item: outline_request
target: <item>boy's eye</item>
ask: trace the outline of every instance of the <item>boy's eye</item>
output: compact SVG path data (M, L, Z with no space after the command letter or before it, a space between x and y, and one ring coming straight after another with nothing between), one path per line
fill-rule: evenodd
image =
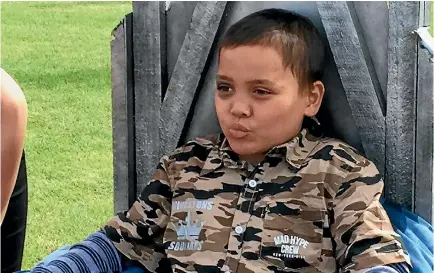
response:
M253 92L259 95L267 95L272 94L272 92L262 89L257 89Z
M231 92L232 90L232 89L229 85L223 84L218 84L217 86L217 90L223 92Z

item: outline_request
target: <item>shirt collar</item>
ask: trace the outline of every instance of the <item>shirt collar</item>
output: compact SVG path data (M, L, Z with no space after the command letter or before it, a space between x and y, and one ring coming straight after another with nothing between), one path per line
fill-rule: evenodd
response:
M275 147L269 152L273 152L276 148L278 152L281 149L281 154L285 155L285 158L288 164L290 164L293 168L298 169L307 161L308 157L312 152L314 148L318 145L320 137L315 136L310 132L308 128L303 128L293 139L281 145Z
M284 143L271 148L267 154L267 156L277 155L285 156L286 161L294 168L299 169L306 161L313 150L318 144L321 137L323 136L319 121L315 118L310 118L304 120L302 129L294 138ZM238 160L238 155L233 152L226 137L221 133L217 142L217 145L213 146L205 162L201 175L214 171L223 166L229 168L247 168L248 162Z
M230 147L226 137L221 133L218 138L217 144L213 146L207 158L200 174L200 175L204 175L208 173L212 172L218 169L223 166L233 169L240 169L246 167L247 163L239 160L238 156Z

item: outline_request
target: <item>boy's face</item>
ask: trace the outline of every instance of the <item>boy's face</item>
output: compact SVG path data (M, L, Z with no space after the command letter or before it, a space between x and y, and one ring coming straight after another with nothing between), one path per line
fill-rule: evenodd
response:
M253 162L259 162L263 160L264 155L270 148L283 143L296 136L300 130L304 115L311 116L317 113L312 112L312 98L299 90L299 84L289 68L284 68L281 55L274 48L262 46L240 46L235 48L223 48L220 53L215 96L215 106L220 125L233 151L237 153L243 159Z

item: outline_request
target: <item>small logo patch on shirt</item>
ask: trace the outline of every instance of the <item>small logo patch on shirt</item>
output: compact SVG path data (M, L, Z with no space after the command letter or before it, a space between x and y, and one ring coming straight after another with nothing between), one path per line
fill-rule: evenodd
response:
M171 223L173 227L177 234L179 241L175 241L171 242L168 248L170 250L179 251L190 250L194 250L196 251L201 250L203 242L198 240L201 231L205 221L197 220L193 221L191 217L191 212L189 211L185 220L186 221L181 221L181 220L177 223Z
M289 258L299 258L304 259L305 257L300 254L300 247L306 249L309 243L308 241L300 237L291 235L292 236L286 235L280 235L274 237L274 241L276 246L281 246L280 251L281 252L274 252L272 256L282 258L280 257Z

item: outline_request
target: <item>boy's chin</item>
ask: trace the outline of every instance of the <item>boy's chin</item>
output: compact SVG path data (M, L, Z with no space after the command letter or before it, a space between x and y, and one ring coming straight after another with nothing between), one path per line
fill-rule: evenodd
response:
M262 148L260 143L256 143L253 141L244 140L236 139L230 140L229 138L229 143L232 150L241 158L245 157L249 157L253 155L262 155L266 153L266 149Z

